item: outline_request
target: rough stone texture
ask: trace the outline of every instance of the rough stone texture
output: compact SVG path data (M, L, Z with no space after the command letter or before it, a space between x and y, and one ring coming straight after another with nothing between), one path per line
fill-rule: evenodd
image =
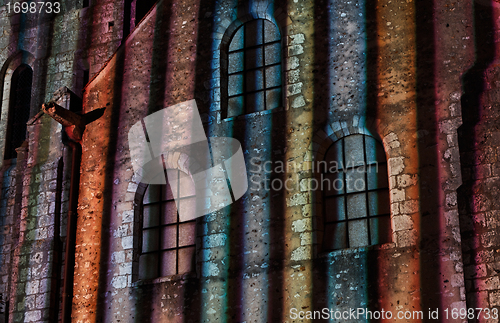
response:
M460 159L450 155L450 160L457 164L456 170L460 170L463 182L456 197L450 198L450 204L458 204L460 216L460 224L465 276L465 283L468 307L498 307L499 275L498 260L499 254L498 225L500 210L498 185L500 180L496 165L499 159L500 129L500 112L498 104L498 54L492 54L499 49L496 38L500 27L497 20L491 24L487 26L476 26L476 33L481 29L489 30L490 34L476 38L476 59L464 75L462 79L464 83L464 93L460 102L456 96L451 99L456 102L457 113L461 114L464 121L458 132L458 145L460 149ZM479 8L476 17L497 17L500 9L497 3L491 8Z
M0 123L0 147L2 163L2 185L0 225L0 292L3 300L10 299L10 303L4 309L8 312L9 322L53 322L57 320L59 299L51 299L62 284L61 277L63 261L61 252L64 247L61 241L66 237L66 226L69 162L62 140L62 127L48 117L38 114L42 103L52 99L54 92L62 86L69 86L78 96L82 94L84 70L90 70L90 75L95 74L121 43L121 29L108 30L109 22L115 19L122 20L123 4L110 1L82 9L82 1L61 1L61 11L58 15L42 12L22 14L9 13L6 1L0 7L1 17L0 58L2 84L0 88L2 115ZM11 78L14 71L20 64L28 64L34 70L32 88L30 121L28 127L28 144L19 149L17 160L3 161L8 116ZM60 227L55 230L56 222ZM2 312L0 322L4 319Z
M158 2L140 24L133 18L137 1L94 1L89 8L81 8L83 1L68 1L59 15L34 14L22 16L6 13L6 3L0 5L0 53L1 71L0 157L6 144L11 75L20 64L29 64L34 71L28 141L18 149L18 160L2 161L0 171L0 323L8 311L9 322L57 322L59 304L68 204L70 153L62 126L38 111L62 85L83 96L83 113L105 108L103 116L89 123L83 135L72 322L313 322L313 318L292 319L292 311L320 311L325 307L338 311L362 308L378 311L425 313L430 309L449 310L467 307L500 308L500 241L497 232L499 226L500 142L497 47L499 7L477 2L438 0L378 1L215 1L175 0ZM231 206L197 219L195 271L151 280L138 280L140 244L140 192L145 188L132 168L127 140L130 127L148 115L170 105L195 98L208 137L235 137L242 145L249 178L249 191ZM333 233L324 231L323 192L311 188L318 176L317 164L335 141L355 133L373 136L384 146L389 186L392 241L386 244L324 252L323 238ZM244 23L256 18L267 19L278 25L282 38L282 107L226 119L227 58L224 54L234 31ZM170 154L165 164L182 169L185 157ZM92 80L84 89L83 74L88 70ZM363 322L367 319L332 319L337 322ZM67 109L73 109L63 95L58 102ZM7 307L1 307L2 300L9 300ZM416 318L397 321L417 322Z

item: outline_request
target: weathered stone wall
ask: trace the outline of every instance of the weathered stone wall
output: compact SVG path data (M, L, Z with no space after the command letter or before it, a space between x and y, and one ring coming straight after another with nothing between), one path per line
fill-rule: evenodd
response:
M17 14L8 12L7 2L3 1L0 8L1 23L0 52L0 90L2 109L0 124L0 156L2 167L2 200L0 248L1 270L0 292L3 300L10 300L8 307L9 322L52 322L56 321L59 300L50 299L56 294L54 290L62 286L61 276L63 263L62 254L56 254L65 247L60 241L65 240L68 186L68 170L71 164L62 141L62 127L48 117L38 114L42 103L52 99L54 92L62 86L67 86L78 95L82 94L84 70L90 70L90 75L95 74L120 45L122 38L123 3L106 1L82 10L82 1L62 1L60 14L38 13ZM28 128L29 144L19 149L17 160L3 161L8 116L12 74L20 64L28 64L33 70L33 76L30 121ZM58 183L62 189L56 192Z
M500 125L500 110L498 104L498 82L499 78L498 61L498 14L500 9L497 3L493 3L489 6L483 3L475 6L474 20L483 20L483 24L475 25L475 60L463 76L463 93L460 99L455 96L456 105L461 113L464 121L459 132L460 159L463 184L458 193L458 202L460 214L460 225L462 241L463 261L468 307L496 308L500 305L499 254L498 222L500 213L499 194L498 188L500 183L499 163Z
M473 17L471 2L431 1L365 1L214 1L178 0L160 2L123 43L124 19L129 18L122 2L103 1L82 10L80 1L65 3L62 14L52 17L45 15L3 15L0 58L3 62L2 115L0 119L0 152L4 144L10 76L22 62L35 68L29 145L20 149L17 164L3 164L0 204L0 294L11 296L10 317L11 322L45 322L52 318L50 294L56 287L62 264L54 261L55 223L60 214L60 238L64 237L67 208L69 152L62 142L62 127L46 116L35 114L61 85L81 92L84 69L95 77L84 90L84 113L105 108L103 116L87 125L83 138L73 310L74 322L194 321L263 322L305 321L289 318L293 310L320 310L325 307L340 311L360 308L428 313L429 308L452 309L499 306L496 229L498 169L498 115L495 103L497 75L492 40L488 28L476 27L476 46L487 45L483 52L473 53L471 21L496 16L489 8L477 7ZM138 280L140 223L137 213L140 183L132 168L127 140L130 127L154 111L195 98L208 136L237 138L243 147L250 187L246 195L234 204L197 220L196 272L147 281ZM312 166L336 140L352 134L370 134L382 143L387 157L390 195L392 242L381 245L325 252L321 249L324 235L321 195L307 187L316 175ZM273 21L281 31L283 53L283 107L224 119L224 51L235 29L255 17ZM289 189L264 188L273 180L288 181ZM471 66L474 53L477 61L465 76L463 90L459 78ZM473 86L485 73L487 77L484 89ZM460 139L456 130L462 123L462 112L467 119ZM294 166L276 171L277 164ZM62 181L62 192L56 191L58 181Z
M14 230L15 216L14 208L15 188L15 183L16 167L7 163L4 167L2 181L2 193L1 206L2 204L1 229L1 264L0 268L1 274L1 283L0 287L3 301L9 300L9 281L11 278L12 251ZM10 306L6 305L2 306L3 310L2 316L6 317Z
M104 117L88 128L85 138L80 225L93 231L80 236L77 283L81 287L75 299L75 318L85 320L95 317L89 307L96 309L98 320L115 320L184 318L209 321L225 313L233 320L287 321L291 309L313 309L323 305L341 310L366 306L394 311L423 309L420 293L442 297L440 288L448 288L448 301L434 305L462 307L464 285L460 266L461 252L456 237L457 216L452 204L446 207L447 222L437 234L454 239L449 247L429 246L433 253L449 253L452 257L430 268L419 252L420 243L430 231L422 231L421 221L419 176L426 164L417 151L417 139L436 128L435 120L419 120L417 111L416 34L415 8L408 2L402 11L388 5L375 14L364 13L365 3L348 6L339 2L325 3L329 11L318 10L308 3L277 3L272 6L260 1L249 5L185 2L161 2L89 87L85 102L86 110L107 106ZM129 165L126 138L129 127L151 112L192 98L196 99L209 136L232 136L242 143L247 165L253 165L249 175L261 180L290 179L292 190L253 189L256 184L251 182L248 194L232 206L199 219L197 274L162 279L152 282L136 282L137 250L133 235L138 235L133 203L138 181ZM320 201L304 184L312 177L311 165L336 139L355 133L371 134L383 142L388 158L392 212L393 242L380 247L359 248L346 252L322 253ZM284 38L284 107L254 114L223 119L220 52L236 28L253 16L275 20ZM263 171L259 162L293 162L300 167L281 173ZM422 275L426 268L442 269L443 281L421 289ZM456 174L440 176L437 186L455 181ZM335 34L334 41L326 41L312 32L316 29L320 35ZM185 313L185 307L201 307L198 313ZM155 49L176 48L166 53L167 60ZM329 88L323 80L330 78L338 81ZM450 201L456 185L446 195ZM343 19L330 23L339 13ZM433 218L443 216L434 209ZM128 311L122 310L124 302L128 302ZM367 285L360 282L377 280ZM453 128L445 134L453 136ZM437 208L444 200L432 205ZM458 82L450 87L457 90Z

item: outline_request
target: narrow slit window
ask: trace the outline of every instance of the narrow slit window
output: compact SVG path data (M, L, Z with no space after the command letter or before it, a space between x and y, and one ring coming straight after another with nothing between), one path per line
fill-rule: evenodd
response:
M33 71L30 66L23 64L18 67L14 72L12 77L10 97L7 130L5 149L4 159L10 159L18 157L15 149L21 146L26 139L27 125L25 124L29 121L32 87Z

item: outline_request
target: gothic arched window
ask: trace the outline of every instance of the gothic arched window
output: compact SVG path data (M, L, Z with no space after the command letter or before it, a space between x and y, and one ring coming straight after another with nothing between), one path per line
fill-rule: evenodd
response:
M141 206L141 236L139 266L139 279L151 279L194 271L196 220L182 221L179 217L178 205L182 212L189 212L191 207L195 207L193 187L180 187L180 185L173 189L168 185L149 185L144 194ZM177 178L188 176L177 170Z
M331 250L380 244L391 241L390 205L389 200L387 165L385 153L381 144L372 137L365 135L357 134L342 138L330 146L325 155L322 172L323 198L324 233L323 245L325 250Z
M6 141L4 159L8 159L15 158L17 155L15 149L21 146L26 139L27 123L29 119L32 87L33 72L30 66L22 63L14 72L12 78L9 105L9 109L7 126Z
M256 19L245 23L236 30L230 41L227 56L227 102L227 109L225 117L231 117L275 108L281 105L282 88L281 45L281 37L277 26L271 21L264 19Z

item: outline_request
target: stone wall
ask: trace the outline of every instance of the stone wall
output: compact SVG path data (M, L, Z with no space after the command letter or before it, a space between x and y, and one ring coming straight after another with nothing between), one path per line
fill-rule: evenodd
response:
M345 7L339 3L325 3L329 11L320 11L307 4L253 2L247 5L184 2L161 2L91 84L84 105L89 109L107 107L104 117L87 129L84 144L82 224L93 232L80 237L78 279L82 288L76 298L75 312L82 321L93 317L89 307L96 308L98 320L141 318L212 320L225 313L234 320L285 321L293 308L318 308L321 304L341 309L367 306L394 311L423 309L420 294L448 296L447 306L464 307L464 285L460 268L461 250L456 240L448 247L428 247L428 251L449 253L452 257L432 266L441 266L444 277L440 283L420 287L427 260L419 254L420 242L433 235L421 223L419 175L427 163L417 154L418 139L435 126L434 121L419 121L416 106L415 47L411 44L417 37L412 19L412 3L399 12L389 5L375 15L364 16L363 3ZM249 175L262 181L291 179L293 190L256 189L228 208L203 217L198 224L197 273L161 279L151 282L136 281L137 246L134 242L138 224L134 217L134 194L139 184L129 165L126 138L129 127L151 112L192 98L196 99L209 136L231 136L242 142L246 163L255 166ZM321 251L322 239L320 201L304 184L312 177L311 163L321 157L332 142L345 136L358 133L373 135L384 144L389 164L393 242L382 246L327 253ZM221 88L221 48L229 41L232 31L249 19L259 17L274 20L281 30L285 50L284 101L283 108L224 119L224 94ZM280 173L270 173L255 164L256 159L265 162L293 162L300 167ZM446 208L448 222L438 234L456 238L457 214L450 203ZM360 22L366 19L380 32L406 35L393 41L378 37ZM314 28L338 36L333 42L325 41L313 33ZM162 48L168 44L172 49L164 60L148 48ZM367 101L368 81L378 83L374 101ZM370 66L374 49L387 58ZM340 80L329 89L322 80L329 77ZM185 313L185 307L196 305L202 309L197 313ZM451 182L456 175L444 175L436 184ZM338 26L327 22L340 11ZM329 64L334 74L326 75L322 64ZM360 19L357 29L348 29L355 19ZM329 49L321 54L315 53L322 45ZM445 197L451 201L456 184ZM100 301L109 309L99 313ZM350 257L360 264L352 269ZM377 283L362 284L369 279L377 279ZM347 60L356 52L359 60ZM435 209L432 217L440 217L441 213ZM453 137L453 127L444 133ZM321 19L313 25L311 16ZM371 44L368 53L363 40ZM121 310L125 301L129 311ZM441 288L448 288L449 292L442 294Z
M497 232L500 211L498 186L500 178L498 170L500 134L499 129L498 86L498 22L496 18L500 9L496 3L491 6L477 6L474 19L482 19L488 23L475 26L476 40L475 61L463 76L463 94L456 106L460 108L464 122L459 131L458 141L460 149L460 161L463 184L458 193L458 198L452 200L459 206L463 256L463 264L468 307L479 307L490 308L497 307L500 303L498 256L500 242Z
M72 317L74 322L209 322L225 319L229 322L283 322L314 321L291 318L293 311L369 309L375 311L422 313L426 318L431 309L443 310L500 306L498 287L497 195L499 142L496 97L497 74L492 24L471 28L473 20L495 18L496 11L477 3L473 9L471 2L431 1L374 1L216 1L178 0L160 1L124 41L122 29L134 24L133 11L122 2L103 1L82 9L81 1L66 2L60 15L5 16L0 42L3 84L1 89L0 152L5 143L10 75L22 63L32 66L35 74L28 143L18 150L19 159L3 162L1 176L0 223L0 296L9 295L9 322L49 322L58 315L53 297L62 284L60 277L64 260L59 257L66 225L70 158L61 125L38 112L42 102L49 100L62 85L83 96L83 114L103 109L104 114L87 125L83 137ZM196 268L194 272L148 280L138 280L141 183L131 164L128 142L129 128L153 112L190 99L196 99L207 137L233 137L241 143L248 172L249 192L230 206L197 219ZM323 251L324 238L322 196L307 185L317 177L314 166L336 140L355 134L371 135L383 145L386 155L390 197L392 241L381 245L330 251ZM257 18L270 20L278 26L282 36L283 105L275 109L226 118L225 49L238 26ZM288 182L290 189L268 187L273 182ZM84 70L93 78L84 89ZM337 322L357 322L369 320L356 318ZM405 322L426 320L414 317Z
M78 95L82 95L84 70L90 70L90 75L95 74L116 50L122 41L123 4L111 1L103 2L88 8L82 8L82 0L61 2L61 11L58 15L42 12L21 14L9 13L7 3L2 1L1 10L0 64L2 115L0 123L0 146L2 163L2 200L0 248L1 277L0 288L3 299L11 300L7 307L9 322L53 322L57 320L60 300L52 299L61 293L54 291L62 286L62 273L64 261L61 253L64 248L63 241L66 235L67 202L69 185L68 172L71 162L63 142L62 127L47 116L39 113L42 103L52 99L55 92L62 86L67 86ZM12 74L20 64L28 64L33 70L33 76L30 121L28 127L27 141L18 151L18 159L3 161L8 116ZM116 20L116 27L109 23ZM63 102L57 102L67 108Z

